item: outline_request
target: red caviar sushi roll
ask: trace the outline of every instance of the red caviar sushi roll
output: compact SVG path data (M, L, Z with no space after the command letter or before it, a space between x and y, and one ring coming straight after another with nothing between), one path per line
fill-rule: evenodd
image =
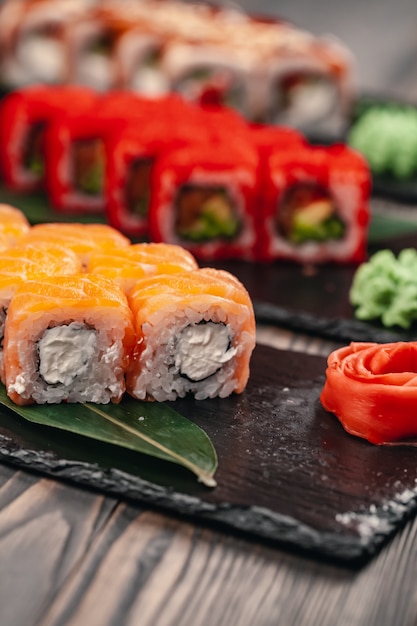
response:
M301 132L293 128L284 126L275 126L268 124L248 124L248 130L251 139L258 150L262 161L269 158L275 151L283 151L294 146L305 144L307 140Z
M84 113L97 103L98 96L91 89L74 86L46 86L37 85L17 90L6 95L0 103L0 172L5 185L16 191L31 191L42 188L44 184L45 168L45 135L47 127L58 114L66 110L70 104L72 113Z
M8 395L16 404L74 402L93 402L98 403L119 402L125 390L125 372L134 342L134 332L131 311L121 288L100 275L84 275L44 277L27 281L21 285L15 293L10 304L6 322L4 342L4 357L6 388Z
M162 156L155 165L149 214L150 237L153 241L177 244L189 249L198 259L209 260L225 258L253 258L257 239L256 222L259 154L246 136L236 136L226 132L222 138L190 146L186 149L169 151Z
M69 110L56 117L48 129L46 144L47 165L46 174L46 185L51 203L56 210L63 212L80 212L103 213L105 208L104 188L106 165L106 143L113 133L119 132L129 124L144 125L152 114L153 101L125 92L112 92L103 96L99 99L95 108L83 114Z
M160 401L171 400L191 394L197 399L224 397L244 391L248 379L251 355L255 345L255 320L251 300L246 290L236 277L224 271L206 268L180 274L160 275L139 280L128 296L129 304L133 313L136 332L136 345L126 378L127 390L134 398Z
M268 124L253 123L248 125L248 131L250 136L250 140L254 145L258 153L259 158L258 175L258 203L260 207L265 201L264 195L265 191L268 187L268 180L269 158L277 151L285 151L290 148L296 147L306 143L306 139L301 132L293 128L281 126L275 126Z
M148 235L148 212L151 190L151 179L156 159L170 146L184 146L195 139L199 122L203 128L198 130L199 136L209 137L202 123L201 112L174 94L150 101L150 106L146 120L142 120L137 124L135 118L121 129L108 136L106 143L106 156L104 190L106 218L109 224L130 236L137 237Z
M106 143L105 209L108 223L132 237L141 237L149 235L148 215L152 186L153 171L157 160L168 150L179 149L198 143L210 142L220 136L220 132L235 133L235 137L248 133L246 123L234 110L217 107L202 107L190 104L174 94L152 100L152 108L145 123L129 123L120 133L112 133Z
M266 260L283 259L310 263L321 262L360 263L366 258L367 231L370 215L368 203L371 185L369 168L364 158L343 144L327 147L305 144L289 147L283 151L278 150L270 156L263 183L264 197L258 223L260 237L259 241L258 256Z

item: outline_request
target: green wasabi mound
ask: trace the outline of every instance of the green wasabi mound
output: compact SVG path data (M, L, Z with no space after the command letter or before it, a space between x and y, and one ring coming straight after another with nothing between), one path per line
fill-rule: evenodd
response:
M355 307L355 317L361 320L380 320L385 327L397 326L408 329L417 318L417 250L408 248L401 251L397 257L388 249L377 252L367 262L360 265L354 276L349 295L351 304Z
M411 106L389 105L376 105L371 107L362 114L353 125L346 140L350 146L362 153L368 162L372 172L377 175L389 175L402 180L411 178L417 174L417 109Z

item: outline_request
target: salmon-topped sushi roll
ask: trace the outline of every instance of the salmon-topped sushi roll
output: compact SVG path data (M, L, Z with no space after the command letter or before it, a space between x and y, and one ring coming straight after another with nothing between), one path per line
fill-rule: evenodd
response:
M15 246L4 251L0 256L0 379L4 384L3 342L5 322L11 299L19 286L27 280L46 275L71 275L81 272L81 263L74 252L52 243L46 243L42 245L31 246L30 244L23 246Z
M11 246L17 243L20 238L27 234L30 230L30 224L24 213L19 209L13 206L6 204L0 204L0 242L4 242L5 247Z
M91 402L98 403L119 402L125 390L125 371L134 341L132 314L122 290L110 281L101 276L81 274L76 276L45 277L23 283L12 298L7 317L4 342L4 356L6 387L9 396L16 404L75 402Z
M9 241L7 237L4 234L0 233L0 253L9 249L10 247Z
M127 247L92 253L87 268L87 272L103 275L119 284L127 295L139 278L155 275L176 273L198 269L197 261L190 252L178 245L158 243L138 243Z
M130 245L130 240L119 232L119 231L108 225L95 223L90 224L76 223L53 223L47 223L37 224L33 226L24 241L25 243L48 242L54 241L75 252L85 267L87 264L91 253L96 250L107 250L113 248L122 248Z
M127 298L133 312L136 331L136 345L127 376L127 390L134 398L161 401L172 400L192 393L196 399L223 397L243 391L248 380L250 357L255 345L255 322L252 304L246 289L233 275L221 270L206 268L179 274L163 275L139 280Z

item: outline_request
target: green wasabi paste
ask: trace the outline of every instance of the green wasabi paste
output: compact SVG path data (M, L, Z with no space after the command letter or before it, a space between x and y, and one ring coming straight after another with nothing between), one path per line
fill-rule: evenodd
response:
M408 179L417 174L417 109L411 106L389 105L375 105L366 110L353 125L347 138L348 144L362 153L367 160L372 172L377 175L390 175L399 179Z
M401 251L397 257L388 249L379 251L371 257L368 262L362 264L355 273L350 291L350 302L355 308L355 316L361 320L381 320L383 325L387 327L398 326L408 329L417 318L417 250L408 248Z

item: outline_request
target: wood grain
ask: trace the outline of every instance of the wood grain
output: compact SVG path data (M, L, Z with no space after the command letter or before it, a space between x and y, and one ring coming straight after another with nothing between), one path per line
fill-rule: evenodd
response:
M354 624L358 626L412 625L416 614L415 582L417 564L412 555L416 548L417 523L410 524L373 563L360 572L338 568L238 539L153 512L144 512L127 505L118 505L89 493L18 473L13 479L11 471L7 483L21 493L13 504L14 514L4 509L0 514L2 564L9 563L9 583L1 576L1 626L17 625L56 626L137 626L165 625L170 626L239 626L285 624L333 626ZM14 531L3 532L12 516L15 520ZM19 525L18 520L28 518L28 508L31 512L30 522ZM61 513L53 515L52 508L59 503ZM33 489L41 499L34 505Z
M35 617L51 599L83 556L94 536L100 532L115 505L114 501L69 488L59 484L1 466L0 471L1 480L0 497L0 545L1 563L0 592L0 624L18 626L35 623Z

